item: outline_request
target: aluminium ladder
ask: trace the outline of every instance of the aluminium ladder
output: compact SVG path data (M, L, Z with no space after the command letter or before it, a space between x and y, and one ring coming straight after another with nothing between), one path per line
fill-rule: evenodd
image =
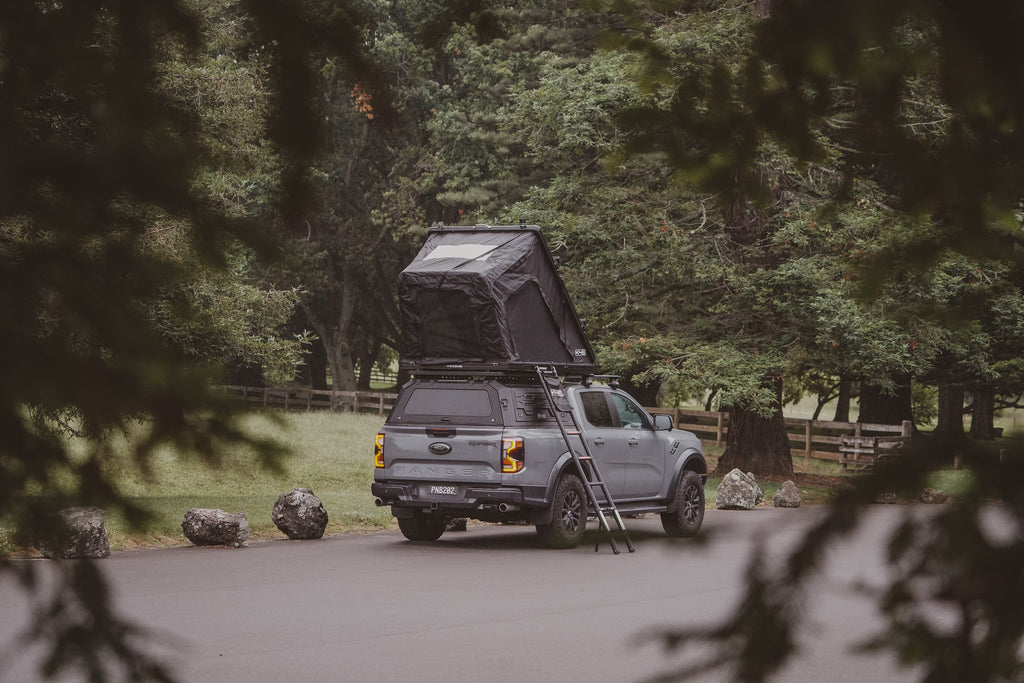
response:
M620 552L608 520L610 516L622 534L629 552L636 552L619 512L606 484L600 474L597 464L582 433L580 422L565 392L561 378L553 367L536 366L536 372L548 401L553 416L574 463L583 477L590 504L595 512L601 527L607 534L610 545L615 555ZM570 439L574 436L578 438L585 454L580 456ZM568 414L572 429L568 429L562 418L562 414Z

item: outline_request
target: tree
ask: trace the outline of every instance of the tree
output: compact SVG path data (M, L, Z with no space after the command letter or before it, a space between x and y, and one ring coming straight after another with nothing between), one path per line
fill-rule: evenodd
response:
M0 305L5 325L0 358L4 380L0 395L0 520L17 528L21 540L32 541L54 509L74 504L97 505L138 520L144 515L112 486L110 454L104 438L144 419L146 427L133 442L133 459L143 471L154 448L169 443L214 464L224 443L243 442L258 450L269 467L281 457L279 447L246 434L235 420L235 407L210 389L217 370L186 352L190 344L181 323L203 319L196 305L209 303L207 296L185 297L196 262L206 268L207 284L219 284L230 260L273 253L265 214L250 206L244 215L228 209L225 201L239 186L239 165L228 163L238 149L225 141L232 122L205 119L211 110L187 106L165 69L170 63L203 65L226 80L238 75L234 68L203 55L204 33L215 17L247 26L246 40L224 51L262 63L273 96L266 103L267 137L259 143L279 157L273 173L249 175L267 191L246 193L245 197L272 196L276 212L286 220L295 216L304 196L304 160L311 149L316 120L307 106L308 82L295 67L310 49L330 48L339 62L363 71L365 88L382 102L387 100L343 11L322 22L308 22L295 2L194 3L182 1L41 3L27 0L0 3L0 256ZM58 572L58 584L36 581L35 568L2 564L0 571L15 572L27 591L36 591L43 609L30 633L51 640L46 666L53 674L77 667L93 681L115 675L168 681L168 666L140 653L137 630L111 609L101 572L92 564L69 564ZM86 452L70 452L67 433L88 436ZM159 230L172 224L176 247L162 248ZM198 71L183 77L204 94Z
M319 96L315 107L327 124L327 133L317 156L314 178L315 201L306 206L290 234L288 272L295 283L304 286L303 310L323 344L335 389L351 390L366 382L383 343L397 349L401 344L395 288L398 271L415 256L414 240L424 231L428 213L438 213L430 178L431 163L425 147L436 110L450 98L448 70L454 54L446 50L448 36L465 31L460 22L472 18L485 27L492 23L488 2L454 3L434 3L398 2L363 5L360 22L365 28L365 42L378 74L389 82L389 100L381 100L368 90L360 73L352 71L326 53L317 54L306 67L313 72ZM318 10L328 15L333 9L327 4Z
M879 290L899 290L903 275L941 272L944 258L997 262L1019 274L1024 242L1018 213L1023 162L1018 152L1024 130L1024 96L1012 85L1023 71L1024 8L1010 2L869 2L844 5L790 0L756 4L770 15L760 24L741 71L720 70L720 91L733 94L716 102L722 127L678 128L666 117L657 143L692 180L727 197L769 195L745 152L771 140L799 158L816 163L833 151L835 136L822 135L823 127L843 131L860 162L842 169L847 189L865 162L874 161L887 178L876 179L891 192L900 239L867 258L857 279L863 284L864 301L880 303ZM890 542L889 555L894 571L891 585L878 600L887 624L870 647L895 650L904 662L921 665L924 680L1013 680L1024 670L1020 651L1024 622L1006 603L1019 597L1024 542L1019 534L995 543L984 532L985 501L994 499L1019 529L1022 522L1019 445L1008 445L1013 456L1002 462L988 446L966 445L963 460L972 472L971 488L961 501L932 517L909 516ZM663 636L671 647L700 645L710 666L733 661L737 679L761 682L777 672L794 649L803 587L822 564L828 544L856 527L863 505L885 490L912 492L925 484L929 470L950 459L953 452L940 442L916 446L844 494L774 570L755 558L737 612L710 629L677 629ZM956 346L939 321L961 311L967 320L982 320L997 308L997 296L967 298L932 311L909 307L928 326L923 342L931 348L925 373L940 352ZM935 92L943 117L918 120L920 101L911 94L919 83ZM949 609L959 620L939 626L923 616L924 605ZM693 81L676 81L678 102L692 102ZM682 150L676 141L698 134L702 145ZM651 49L652 64L673 64L664 52ZM770 629L773 647L764 647L761 638ZM675 111L679 122L691 123L685 112Z

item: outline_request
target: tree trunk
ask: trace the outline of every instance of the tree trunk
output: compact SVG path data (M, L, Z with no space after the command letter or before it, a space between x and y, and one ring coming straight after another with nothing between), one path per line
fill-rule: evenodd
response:
M839 422L849 422L852 390L853 381L848 378L842 377L840 381L836 408L833 420Z
M323 344L327 366L330 370L332 381L332 389L346 391L356 390L356 379L351 346L348 340L348 328L342 328L340 324L331 324L321 320L311 312L309 316L313 328Z
M726 448L718 463L715 474L723 475L735 468L756 474L793 474L793 467L788 436L781 407L782 385L781 380L772 380L777 396L775 411L769 418L765 418L753 411L735 406L731 407Z
M994 427L995 393L993 388L989 385L984 385L973 388L974 395L970 435L971 439L988 440L995 438Z
M327 377L327 361L326 354L322 339L318 337L311 344L310 351L305 357L305 361L301 368L301 382L315 390L328 390Z
M963 385L947 385L938 387L938 418L936 427L933 433L937 435L941 435L958 440L963 438L965 434L963 426L963 407L965 392Z
M704 410L709 412L713 409L714 401L717 396L719 389L716 387L710 391L707 397L705 404Z
M373 368L380 353L382 342L378 340L374 340L368 347L369 350L360 356L358 364L359 369L357 383L359 390L370 390L372 377Z
M896 392L891 394L884 393L881 387L862 382L860 396L860 410L858 422L863 423L893 425L899 425L905 420L913 421L911 398L910 377L904 375L894 378L896 385Z
M344 391L354 391L357 387L352 339L354 323L354 299L357 291L350 272L346 271L342 277L340 287L313 296L303 301L302 306L310 323L323 344L325 350L327 363L330 369L333 389Z
M755 0L754 5L754 16L759 19L768 19L771 17L778 0Z
M327 356L332 378L332 389L342 391L353 391L357 389L357 384L350 346L344 336L337 331L324 337Z

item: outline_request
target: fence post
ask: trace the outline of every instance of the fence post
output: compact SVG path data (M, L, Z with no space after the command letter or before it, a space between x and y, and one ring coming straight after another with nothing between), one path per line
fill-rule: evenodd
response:
M723 415L720 411L717 415L716 442L716 446L722 446L723 428Z
M808 419L805 423L805 467L807 464L811 456L812 448L812 421Z
M378 415L381 416L383 415L384 405L384 394L380 393L378 396Z
M901 435L906 437L912 435L913 423L908 420L904 420L902 423Z

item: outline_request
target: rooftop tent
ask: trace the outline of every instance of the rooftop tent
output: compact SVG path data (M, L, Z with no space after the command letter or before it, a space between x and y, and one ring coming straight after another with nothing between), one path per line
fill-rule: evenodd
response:
M510 369L554 364L560 372L588 374L594 370L594 355L538 226L489 226L457 227L439 226L431 229L423 248L398 277L398 290L405 336L402 365L410 368L459 366L470 369Z

